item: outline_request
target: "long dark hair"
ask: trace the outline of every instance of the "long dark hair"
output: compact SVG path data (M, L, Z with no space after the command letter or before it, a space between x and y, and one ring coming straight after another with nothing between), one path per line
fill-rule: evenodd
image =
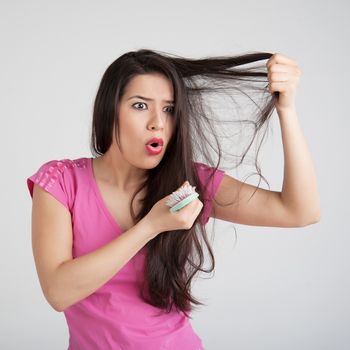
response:
M241 117L248 111L250 102L256 110L248 112L251 120L241 118L240 122L253 126L253 134L237 165L242 163L258 132L268 121L274 109L275 96L268 92L267 68L265 63L251 68L245 65L270 58L272 53L256 52L233 56L192 59L149 49L141 49L123 54L108 67L102 78L94 104L90 149L94 156L103 155L112 144L113 125L119 138L117 107L128 83L135 75L151 73L161 73L172 82L175 104L174 108L175 128L164 155L158 166L148 171L149 177L134 193L130 206L130 211L135 224L145 216L156 202L173 192L187 180L195 187L200 199L203 203L206 189L214 174L213 171L205 183L201 184L193 162L201 162L216 170L220 164L222 152L215 129L215 119L209 117L214 113L208 102L211 92L215 98L226 94L232 99L226 114L230 114L228 121L222 120L217 123L227 129L226 123L234 121L233 115ZM142 296L146 302L170 312L173 306L190 316L187 312L192 310L194 305L204 305L191 295L191 281L198 271L209 273L215 269L214 255L202 218L204 207L195 221L191 229L169 231L160 234L146 244L147 252L144 284L141 288ZM132 203L135 197L144 187L146 191L141 210L136 216L133 210ZM243 110L234 110L235 103L239 108L238 97L248 97ZM207 248L211 264L210 268L204 269L205 256L203 246ZM211 150L217 151L218 161L213 161ZM261 174L256 160L255 165L261 179ZM259 93L259 101L252 98Z

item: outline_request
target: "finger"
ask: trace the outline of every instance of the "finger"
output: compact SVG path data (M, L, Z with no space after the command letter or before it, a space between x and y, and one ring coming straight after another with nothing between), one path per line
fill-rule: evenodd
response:
M298 65L296 61L280 53L274 53L269 59L267 63L267 65L270 65L272 63L279 63L293 65Z
M299 76L301 75L301 71L299 67L295 66L288 65L284 64L275 64L268 68L268 77L271 77L272 73L285 73L291 78L294 76Z
M289 77L289 74L285 72L272 72L274 73L269 73L269 78L271 83L276 82L284 82L288 81Z
M279 63L284 64L295 66L298 66L298 63L294 60L283 55L279 53L274 53L269 59L266 64L266 65L268 68L273 64Z
M296 69L294 68L296 67L288 65L279 63L280 64L275 64L271 66L268 68L269 72L283 72L287 73L292 72Z
M190 183L186 180L179 188L180 188L187 184L188 186L189 184Z
M274 83L270 83L268 86L268 90L271 94L272 93L276 91L281 92L287 92L290 87L289 83L285 82L278 82Z

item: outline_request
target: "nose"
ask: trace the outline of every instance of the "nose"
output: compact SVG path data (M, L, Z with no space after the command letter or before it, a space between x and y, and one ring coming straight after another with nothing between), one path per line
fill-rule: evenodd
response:
M149 122L149 127L150 125L151 129L159 129L164 128L164 119L162 113L164 112L160 111L155 111L152 116L152 117Z

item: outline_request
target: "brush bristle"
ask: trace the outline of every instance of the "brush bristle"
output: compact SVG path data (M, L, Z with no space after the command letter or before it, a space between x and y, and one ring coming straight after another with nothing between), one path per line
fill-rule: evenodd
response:
M195 192L195 190L196 186L191 186L187 184L185 184L179 189L171 194L169 198L166 203L169 207L172 207Z

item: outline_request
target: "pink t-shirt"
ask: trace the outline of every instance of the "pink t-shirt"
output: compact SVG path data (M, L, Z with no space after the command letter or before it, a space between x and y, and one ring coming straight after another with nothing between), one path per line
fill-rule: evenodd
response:
M204 349L201 340L194 331L189 320L182 312L174 311L156 316L161 310L141 300L138 287L143 280L143 268L146 246L144 246L106 283L89 296L64 310L70 336L68 350L106 350L110 349L117 350L199 350ZM51 194L69 210L72 219L73 235L72 254L74 258L87 254L101 247L122 234L122 230L107 208L101 195L93 173L92 158L80 158L73 160L67 159L47 161L31 176L27 180L27 185L32 197L34 182ZM202 222L207 223L211 207L211 201L224 175L224 171L218 169L205 195ZM206 179L212 169L202 163L195 163L201 182Z

